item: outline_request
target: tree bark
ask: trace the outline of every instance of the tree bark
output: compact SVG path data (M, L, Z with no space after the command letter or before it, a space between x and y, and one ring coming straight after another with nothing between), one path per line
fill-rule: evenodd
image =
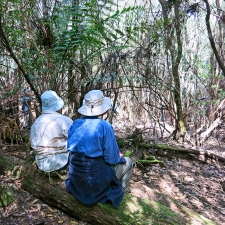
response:
M165 31L165 45L167 52L166 51L167 56L171 58L171 69L168 65L168 70L172 69L173 85L173 91L174 103L176 107L175 125L175 129L172 134L174 139L180 139L184 140L186 133L186 128L184 120L182 105L181 100L181 86L179 74L179 67L182 56L181 26L180 21L179 9L181 1L173 1L174 13L174 17L170 16L171 10L168 6L168 2L160 0L160 3L162 7L163 16ZM172 21L169 25L168 21Z

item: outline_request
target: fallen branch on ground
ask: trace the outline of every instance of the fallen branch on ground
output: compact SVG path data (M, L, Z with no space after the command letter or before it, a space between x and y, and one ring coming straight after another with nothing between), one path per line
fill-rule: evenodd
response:
M179 147L166 145L162 144L147 144L141 143L138 145L140 148L147 149L155 149L167 151L182 152L194 154L199 156L200 159L205 158L209 157L209 158L223 162L225 162L225 158L219 155L206 150L202 150L186 148Z

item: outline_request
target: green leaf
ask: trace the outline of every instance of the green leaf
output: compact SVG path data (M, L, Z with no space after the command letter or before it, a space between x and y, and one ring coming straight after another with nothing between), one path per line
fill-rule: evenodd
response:
M122 89L123 87L123 81L121 77L119 77L119 84Z
M15 197L12 190L10 190L10 189L0 185L0 207L5 207L7 206L15 200Z
M126 36L125 35L121 30L117 29L114 30L122 36Z

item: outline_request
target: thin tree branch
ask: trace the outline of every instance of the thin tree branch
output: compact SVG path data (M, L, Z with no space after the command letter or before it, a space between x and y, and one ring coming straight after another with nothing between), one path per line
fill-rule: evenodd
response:
M32 91L33 91L35 95L40 103L41 105L41 99L39 94L32 83L28 75L23 68L13 51L13 50L4 32L2 24L2 19L0 14L0 39L4 47L6 48L9 53L11 57L15 62L17 65L19 69L22 73L25 79L30 86Z
M209 0L202 0L205 2L206 6L206 8L207 12L206 17L205 19L208 33L208 37L212 48L218 63L222 71L224 76L225 76L225 67L220 58L218 51L217 51L215 43L213 38L211 29L210 24L210 7L208 1Z

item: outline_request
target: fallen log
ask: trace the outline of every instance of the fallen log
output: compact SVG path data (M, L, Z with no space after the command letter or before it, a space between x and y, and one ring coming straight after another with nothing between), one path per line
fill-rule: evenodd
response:
M77 200L70 194L66 191L64 182L58 178L46 176L46 174L37 169L36 165L32 164L33 160L31 157L24 162L21 167L17 165L14 169L10 159L0 156L0 168L2 168L1 173L5 171L8 175L10 174L9 170L12 171L11 175L18 176L19 173L22 180L22 188L42 200L47 204L56 208L73 217L89 224L117 225L131 225L135 224L139 225L164 224L170 225L197 224L202 225L206 224L216 225L214 222L177 203L170 199L167 201L172 203L173 209L176 204L176 212L169 208L157 202L150 200L138 198L130 194L126 194L119 208L118 209L114 209L111 204L101 204L99 203L91 207L87 207Z
M171 152L183 152L198 155L200 160L205 160L207 157L212 159L217 160L221 162L225 162L225 158L219 155L209 151L205 150L194 149L178 147L174 146L167 145L161 144L149 144L141 143L137 146L144 149L154 149Z
M172 211L171 209L157 202L138 198L130 194L126 194L119 208L115 210L110 203L106 204L101 204L99 203L91 207L87 207L77 200L70 194L65 189L64 181L62 181L58 178L50 178L40 171L33 165L28 168L27 165L22 170L23 175L22 188L52 206L59 209L69 215L75 218L91 224L115 225L150 224L171 224L176 225L188 224L188 220Z
M217 119L213 121L213 122L208 129L199 135L199 142L201 145L206 142L206 141L210 136L213 131L224 122L224 118L222 118L218 117Z

